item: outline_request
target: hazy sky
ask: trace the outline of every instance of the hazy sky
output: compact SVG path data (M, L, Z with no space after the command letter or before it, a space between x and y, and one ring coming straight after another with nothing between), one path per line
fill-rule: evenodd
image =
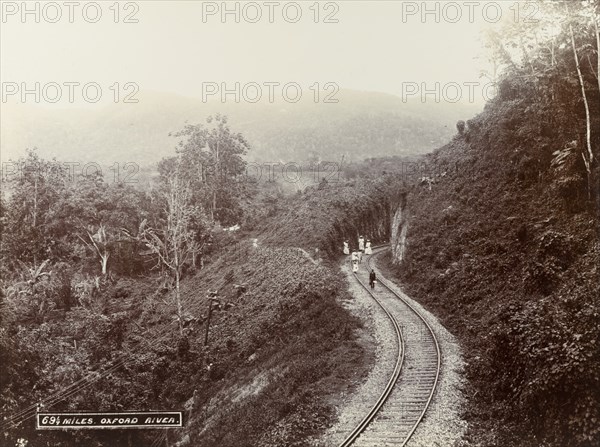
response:
M90 2L82 1L70 6L62 2L26 2L30 12L23 16L22 2L2 2L0 73L4 94L15 86L33 88L35 82L40 82L42 88L53 81L62 86L62 96L57 105L68 105L68 89L64 82L97 82L102 90L102 102L114 96L110 87L119 82L120 97L134 89L124 90L124 83L133 82L142 90L166 91L188 96L200 96L209 83L225 84L231 89L237 83L257 82L267 92L264 82L298 82L306 92L311 84L333 82L341 88L385 92L400 95L409 83L435 90L435 83L455 82L461 86L464 101L468 92L465 82L483 82L478 75L483 62L475 57L481 53L480 30L496 17L497 7L485 7L491 2L437 2L370 1L302 2L227 2L226 7L233 11L238 7L240 23L236 23L236 13L221 17L224 2L176 1L153 1L130 2ZM79 86L73 86L75 103L84 103ZM49 86L45 97L56 98L56 91ZM18 94L3 97L3 102L17 98ZM446 91L454 101L457 89ZM124 23L128 16L138 23ZM279 86L274 86L275 95L280 95ZM102 16L92 24L100 10ZM338 22L325 24L326 18ZM293 23L299 11L303 15ZM477 94L475 100L481 102L481 95Z

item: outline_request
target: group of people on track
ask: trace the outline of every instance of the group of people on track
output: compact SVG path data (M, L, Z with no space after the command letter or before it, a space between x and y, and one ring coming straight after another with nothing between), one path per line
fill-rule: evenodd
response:
M358 239L358 249L350 251L350 245L348 240L343 242L343 253L346 255L351 255L352 269L353 273L358 272L359 264L361 264L363 255L372 255L372 245L370 240L364 238L361 234ZM376 282L376 273L372 268L369 277L369 282L371 289L374 289Z

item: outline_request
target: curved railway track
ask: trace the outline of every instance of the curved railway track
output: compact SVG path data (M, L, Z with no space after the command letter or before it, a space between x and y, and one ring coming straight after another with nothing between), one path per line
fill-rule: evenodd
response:
M363 266L355 275L356 280L362 285L383 310L392 323L397 337L397 360L386 386L376 403L362 420L340 445L340 447L367 447L406 446L425 414L434 394L440 373L441 357L439 345L432 328L417 310L401 296L395 292L378 276L376 288L373 294L368 284L368 279L372 258L385 249L379 249L366 259L366 271Z

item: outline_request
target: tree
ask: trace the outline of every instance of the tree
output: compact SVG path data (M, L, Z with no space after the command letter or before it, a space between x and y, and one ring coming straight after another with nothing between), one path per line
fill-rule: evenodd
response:
M163 213L155 228L146 228L142 225L140 237L148 248L158 257L159 264L168 269L174 277L175 287L175 300L177 308L177 317L181 334L183 334L183 310L181 300L180 284L185 264L192 259L199 250L197 221L203 212L200 208L192 204L192 192L189 184L181 179L178 169L173 176L166 182L161 193L164 205Z
M590 110L586 91L584 78L581 70L580 63L573 30L573 24L574 16L569 12L568 3L564 3L569 21L569 30L572 49L580 87L586 115L586 142L587 154L584 150L581 155L583 159L588 179L588 197L591 197L592 167L594 160L594 155L591 142L591 127ZM597 18L595 14L591 14L591 20L594 24L594 28L597 42L600 42L600 37L598 37ZM599 58L598 50L595 57ZM588 21L587 16L584 20Z
M107 236L106 226L104 224L100 224L97 231L94 231L92 226L88 226L85 231L87 238L77 235L80 239L88 248L92 249L100 259L101 271L102 275L107 275L107 267L110 256L110 248L109 239Z
M250 147L248 143L241 133L233 133L228 124L227 117L218 114L214 117L210 116L206 120L209 127L201 124L193 125L188 125L181 131L173 135L177 137L185 137L178 143L178 152L181 158L180 171L182 178L192 186L194 193L194 201L208 210L211 220L218 221L224 225L234 224L237 217L238 202L242 189L238 179L245 172L246 163L242 156L246 154ZM163 163L161 173L173 172L174 167L174 161L166 159Z
M22 314L27 318L31 319L37 323L42 323L44 317L51 308L53 308L55 303L51 301L54 285L51 280L52 272L46 271L49 260L45 260L38 265L28 266L24 263L21 264L20 280L8 288L8 296L15 311Z
M121 268L123 263L122 254L119 249L123 243L132 243L127 233L136 230L143 219L147 217L147 194L122 184L107 184L100 173L94 173L79 178L69 186L52 207L49 214L48 228L55 238L63 240L64 245L68 246L72 257L76 254L81 257L85 257L85 252L90 253L99 262L101 274L106 275L110 269L108 265L120 261ZM127 253L126 260L134 265L137 261L132 256L138 253Z
M577 156L581 156L583 163L581 167L573 165L574 169L587 174L587 196L591 198L594 182L593 178L597 155L596 146L600 100L600 90L598 48L600 41L598 30L599 15L597 2L587 0L575 2L556 2L538 0L535 5L535 18L509 17L498 32L488 32L488 46L492 51L492 59L498 61L503 70L500 76L499 100L524 100L534 102L541 118L533 123L524 123L520 134L525 134L528 126L534 126L532 134L537 135L549 134L549 129L561 129L558 143L561 147L574 140L581 141ZM536 156L550 162L550 154L555 151L555 147L546 154Z
M35 149L27 151L27 156L17 162L19 166L18 176L7 185L10 190L3 217L4 229L2 236L2 254L5 262L13 264L16 259L37 265L40 259L55 258L56 254L53 250L53 235L48 230L49 214L53 205L65 192L68 181L67 171L65 167L55 161L48 161L39 157Z

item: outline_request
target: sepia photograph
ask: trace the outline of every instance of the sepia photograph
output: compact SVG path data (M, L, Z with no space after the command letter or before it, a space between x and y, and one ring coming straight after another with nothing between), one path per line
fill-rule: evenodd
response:
M292 1L112 0L0 1L0 447L600 447L600 0L300 0Z

